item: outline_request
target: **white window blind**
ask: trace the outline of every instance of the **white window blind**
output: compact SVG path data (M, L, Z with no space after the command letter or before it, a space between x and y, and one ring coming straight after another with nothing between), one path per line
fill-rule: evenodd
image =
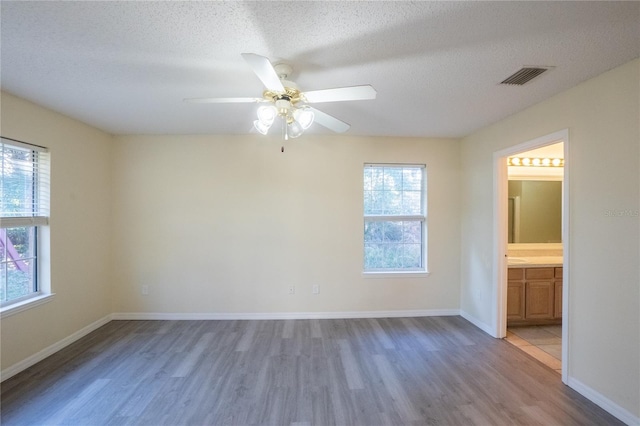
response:
M28 226L47 225L49 216L50 168L50 153L44 148L2 138L0 144L0 228L9 228L19 226Z

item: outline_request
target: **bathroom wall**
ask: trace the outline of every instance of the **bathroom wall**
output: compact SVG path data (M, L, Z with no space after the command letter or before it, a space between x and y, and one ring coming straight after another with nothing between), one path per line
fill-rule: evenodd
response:
M521 180L508 180L508 191L509 197L519 197L519 222L518 243L556 243L562 241L562 181Z

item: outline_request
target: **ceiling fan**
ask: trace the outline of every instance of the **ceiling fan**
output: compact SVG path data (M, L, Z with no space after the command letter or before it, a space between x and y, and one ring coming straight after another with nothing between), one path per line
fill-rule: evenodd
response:
M282 124L282 135L285 140L298 137L315 122L337 133L344 133L349 129L350 125L309 105L316 103L361 100L375 99L377 91L370 85L353 86L302 92L294 82L287 80L293 70L289 64L283 63L272 65L268 58L252 53L243 53L242 56L266 88L261 98L243 97L209 98L188 98L183 101L195 103L264 103L257 110L257 118L254 122L255 129L262 134L266 134L278 118Z

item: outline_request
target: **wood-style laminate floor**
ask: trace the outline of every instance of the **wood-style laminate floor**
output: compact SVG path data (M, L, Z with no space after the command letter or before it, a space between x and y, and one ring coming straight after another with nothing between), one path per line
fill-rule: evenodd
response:
M558 425L621 424L616 419L560 382L558 374L506 342L492 338L460 317L428 317L424 318L238 321L113 321L57 353L1 384L2 425L248 425L259 424L282 425Z

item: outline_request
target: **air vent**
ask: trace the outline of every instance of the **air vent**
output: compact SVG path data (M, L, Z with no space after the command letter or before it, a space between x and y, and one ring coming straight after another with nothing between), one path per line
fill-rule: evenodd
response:
M523 85L527 83L540 75L552 67L524 67L501 82L500 84L513 85Z

